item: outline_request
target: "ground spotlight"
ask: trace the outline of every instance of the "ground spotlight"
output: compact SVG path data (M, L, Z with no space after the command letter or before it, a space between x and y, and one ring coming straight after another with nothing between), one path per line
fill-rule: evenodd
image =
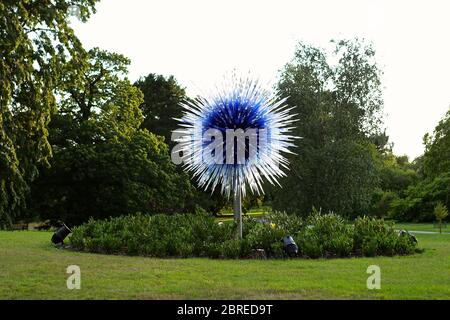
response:
M293 238L291 236L287 236L283 238L284 248L285 251L290 257L295 256L298 254L298 247L295 242Z
M70 228L65 224L63 224L63 226L58 229L53 235L51 239L51 241L55 244L63 244L64 239L72 232Z
M399 232L399 236L405 236L409 237L412 241L416 243L418 242L416 236L412 234L406 230L400 230Z

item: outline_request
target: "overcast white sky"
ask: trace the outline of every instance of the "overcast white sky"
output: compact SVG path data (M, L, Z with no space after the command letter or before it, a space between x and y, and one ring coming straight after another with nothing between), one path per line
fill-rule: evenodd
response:
M414 158L423 152L422 137L427 132L431 132L450 106L450 0L405 1L395 0L382 1L342 0L316 1L252 0L104 0L96 6L98 11L85 25L75 20L72 24L77 34L87 48L95 46L123 54L131 59L130 77L132 81L151 72L175 76L181 85L186 86L188 94L195 94L232 69L249 71L265 80L276 80L279 70L292 58L297 41L301 40L320 46L327 46L329 39L362 37L373 42L377 51L378 61L384 72L383 80L387 131L394 144L394 151L398 154L406 154Z

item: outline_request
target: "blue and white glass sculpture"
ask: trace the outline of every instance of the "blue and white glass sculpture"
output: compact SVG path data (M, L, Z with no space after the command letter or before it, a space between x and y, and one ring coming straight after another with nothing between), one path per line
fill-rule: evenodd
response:
M279 178L286 175L282 169L287 169L288 162L282 153L291 153L290 148L294 146L293 142L296 137L291 134L295 115L289 112L294 108L288 106L285 99L280 99L277 95L266 89L256 80L246 77L242 78L234 74L229 77L210 95L183 103L184 113L180 120L180 127L177 131L178 151L182 151L182 160L185 170L191 172L201 188L213 190L219 186L222 193L228 197L233 193L235 208L235 217L238 221L240 236L242 232L241 197L245 196L247 189L254 193L263 194L263 177L272 184L279 184Z

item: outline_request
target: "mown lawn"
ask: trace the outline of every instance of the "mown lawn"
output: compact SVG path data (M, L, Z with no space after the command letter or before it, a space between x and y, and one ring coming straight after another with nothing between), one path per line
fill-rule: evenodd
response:
M450 299L450 235L422 234L417 236L424 253L411 256L317 260L296 259L291 260L215 260L198 258L186 259L161 259L138 257L113 256L73 252L55 248L50 243L51 233L34 231L2 231L0 235L0 299L198 299L383 299ZM69 290L66 286L66 267L73 264L81 268L81 290ZM367 267L374 264L381 267L381 290L370 290L366 289Z
M431 223L397 223L396 226L397 229L414 230L418 231L422 231L439 232L439 228L437 222L435 224ZM447 223L443 223L442 226L442 232L445 233L447 232L450 233L450 227Z

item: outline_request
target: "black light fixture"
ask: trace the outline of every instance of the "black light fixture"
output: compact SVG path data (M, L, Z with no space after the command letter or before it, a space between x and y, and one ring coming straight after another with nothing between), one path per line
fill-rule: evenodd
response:
M412 241L416 243L418 242L416 236L412 234L406 230L400 230L399 232L399 236L408 236Z
M64 239L72 232L70 228L65 224L63 224L63 226L58 229L53 235L51 239L51 241L55 244L63 244Z
M284 249L287 255L291 257L296 256L298 253L298 247L292 237L292 236L287 235L289 236L284 237L283 240L284 245Z

